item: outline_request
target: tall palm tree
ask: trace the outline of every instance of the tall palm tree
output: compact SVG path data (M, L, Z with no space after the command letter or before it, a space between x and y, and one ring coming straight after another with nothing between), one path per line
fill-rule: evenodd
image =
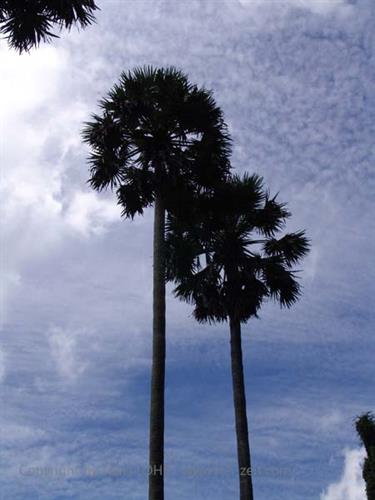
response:
M0 0L0 34L5 36L10 46L21 53L29 51L33 47L38 46L41 41L48 41L52 38L58 36L52 31L53 27L70 29L74 24L78 24L83 28L90 24L94 21L94 13L98 8L93 0Z
M298 298L300 291L294 266L308 251L309 244L303 231L286 234L280 238L276 238L290 214L282 204L265 192L261 178L256 175L235 176L229 181L218 186L213 193L197 196L194 203L190 203L189 220L172 215L168 220L166 235L169 277L176 282L175 294L180 298L194 305L194 316L200 322L216 322L229 321L230 335L232 378L241 500L253 500L252 479L241 340L241 324L256 316L263 303L268 299L273 299L283 306L290 307Z
M368 500L375 500L375 417L370 413L365 413L356 419L356 429L365 447L368 456L365 459L363 467L363 475L366 485L366 491Z
M229 170L228 156L230 145L221 111L217 106L210 92L190 84L186 76L174 68L158 69L146 67L122 75L119 84L115 86L101 103L102 115L93 115L93 121L87 124L83 138L93 149L90 157L91 171L90 184L96 191L109 187L115 190L124 216L133 218L137 214L142 214L146 207L154 205L154 234L153 301L153 350L151 383L149 500L163 500L165 353L165 285L166 277L165 254L165 214L178 208L181 199L187 198L189 191L197 188L208 189L214 182L226 176Z

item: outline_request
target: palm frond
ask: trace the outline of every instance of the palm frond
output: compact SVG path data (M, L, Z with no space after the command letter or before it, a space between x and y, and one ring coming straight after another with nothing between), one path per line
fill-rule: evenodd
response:
M262 266L262 273L263 279L269 291L270 297L279 302L282 307L290 308L299 298L301 287L297 280L295 272L286 269L282 262L275 259L263 259Z
M272 236L283 228L287 219L291 214L286 208L285 204L277 202L277 195L272 198L266 192L264 206L253 213L253 225L260 233L268 237Z
M137 150L131 149L125 138L122 137L121 130L117 123L112 120L110 116L107 114L103 116L93 115L91 122L87 122L82 134L84 142L91 146L91 152L88 159L91 175L89 181L90 185L96 190L102 190L110 185L111 189L118 187L124 178L126 168L130 160L137 152Z
M9 46L15 49L21 53L29 51L32 47L36 47L42 42L49 42L52 38L59 37L53 30L63 28L70 29L74 24L78 24L84 28L95 21L94 13L98 8L93 0L27 0L3 0L0 4L0 34L4 35L8 42Z
M132 167L128 167L124 174L124 183L117 189L118 203L123 208L122 215L133 219L136 214L142 215L145 208L151 205L154 200L154 174L146 169L140 169Z
M309 240L305 237L305 231L299 231L299 232L287 234L280 239L271 238L267 240L264 246L265 255L276 256L281 256L288 267L297 263L308 253L310 246Z
M358 417L356 421L356 428L357 432L363 443L369 456L372 448L375 457L375 417L371 412L367 412Z
M94 115L83 131L83 139L91 148L89 162L91 175L89 182L93 188L99 190L109 187L116 190L125 216L133 217L151 203L156 193L162 197L168 210L179 210L190 191L209 188L212 184L225 177L229 169L228 152L230 143L221 112L210 93L191 84L186 75L174 68L156 68L145 66L122 74L120 80L100 102L101 114ZM139 175L135 179L135 170L139 170Z
M178 297L194 305L194 315L198 321L223 321L231 315L245 322L251 317L256 317L263 303L269 299L273 299L279 303L281 307L290 307L299 297L301 289L293 265L300 261L308 252L310 244L303 231L287 234L278 240L274 236L284 225L286 220L290 215L285 205L270 197L263 187L263 179L256 175L230 176L226 182L219 182L211 191L195 192L187 208L188 214L170 214L167 223L167 245L171 245L173 253L182 255L180 262L175 258L169 277L176 282L175 292ZM199 264L195 265L195 259L203 253L207 254L205 259L199 259ZM260 233L264 236L261 240L255 237Z
M200 257L203 253L203 249L200 244L199 241L193 238L185 238L183 232L171 231L171 224L167 230L165 243L166 249L166 257L167 279L177 282L186 276L195 274L201 269L200 261Z

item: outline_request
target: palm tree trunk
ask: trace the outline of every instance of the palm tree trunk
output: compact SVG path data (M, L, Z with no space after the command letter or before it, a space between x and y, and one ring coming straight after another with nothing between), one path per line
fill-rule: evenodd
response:
M250 450L249 445L248 428L244 379L243 365L241 341L241 326L239 321L232 318L230 319L231 351L232 381L233 387L233 398L234 402L238 460L239 470L240 492L240 500L253 500L253 492L251 472Z
M166 341L165 336L165 215L165 210L162 198L158 195L155 200L153 256L154 260L153 273L153 344L151 390L149 460L149 500L164 500L164 406L165 374Z

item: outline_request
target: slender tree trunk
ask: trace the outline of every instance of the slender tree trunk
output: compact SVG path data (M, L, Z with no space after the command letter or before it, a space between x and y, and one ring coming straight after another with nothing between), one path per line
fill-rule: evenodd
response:
M161 197L157 196L155 201L153 257L154 261L153 274L153 346L151 390L150 427L149 456L149 500L164 500L164 406L165 372L166 341L165 336L165 209Z
M363 466L363 478L366 484L366 492L368 500L375 500L375 448L373 448L373 453L368 455L365 459Z
M251 470L250 451L249 445L248 428L244 379L241 339L241 326L239 321L231 318L230 322L231 348L231 360L232 372L233 394L237 442L237 449L239 470L240 492L240 500L253 500L253 494Z

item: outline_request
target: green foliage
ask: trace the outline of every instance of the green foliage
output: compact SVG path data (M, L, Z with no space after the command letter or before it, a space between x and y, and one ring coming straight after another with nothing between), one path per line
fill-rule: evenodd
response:
M366 483L367 500L375 500L375 418L369 411L356 419L356 430L366 449L367 455L363 467L363 477Z
M0 33L5 36L10 46L21 52L29 51L33 47L37 46L43 41L48 41L52 38L57 36L53 31L53 27L70 29L74 24L78 24L83 28L94 22L94 13L98 8L93 0L0 0Z
M159 69L144 67L122 75L119 82L100 103L102 114L93 116L84 131L84 139L91 149L89 160L91 176L89 182L95 190L110 188L116 190L119 204L123 207L123 216L133 217L137 213L142 214L144 209L153 203L156 193L162 196L168 210L180 204L180 199L199 186L204 188L227 175L229 167L230 142L220 108L216 104L210 92L189 83L186 76L175 68Z
M276 197L271 198L263 187L263 180L259 176L246 174L242 177L234 176L224 182L218 183L213 190L197 193L188 203L183 217L170 213L167 224L167 244L168 278L176 283L175 293L178 297L194 305L194 315L198 321L225 321L231 316L243 322L256 315L266 299L274 299L283 307L290 307L298 298L300 294L297 272L293 267L308 253L309 243L303 231L287 234L278 239L277 234L281 231L290 215L284 204L278 202Z

